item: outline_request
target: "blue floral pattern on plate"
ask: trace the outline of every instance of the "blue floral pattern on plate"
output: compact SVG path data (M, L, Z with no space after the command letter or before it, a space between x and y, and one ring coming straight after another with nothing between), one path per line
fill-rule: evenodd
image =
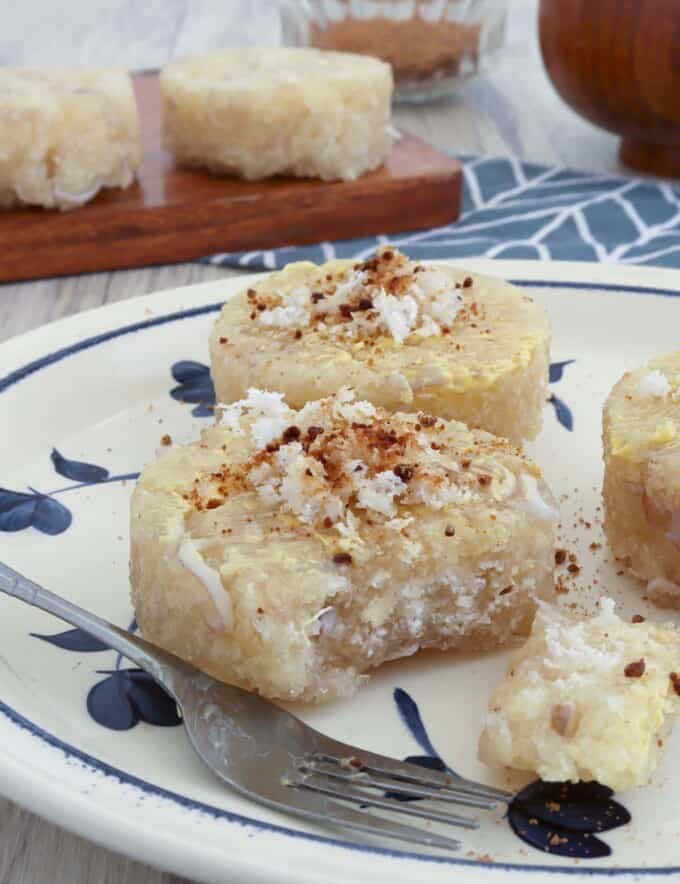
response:
M563 400L552 394L549 400L555 411L558 422L566 429L572 433L574 426L573 413L569 407ZM566 368L574 363L575 359L570 359L563 361L552 363L549 370L549 383L553 384L562 380Z
M97 670L97 674L106 676L89 690L86 701L87 710L92 719L102 726L115 731L130 730L141 721L166 728L182 724L175 702L170 696L149 674L138 668L122 668L122 656L117 654L114 670ZM110 647L77 628L53 635L30 634L63 650L82 653L110 652ZM135 633L137 626L135 619L128 625L128 631Z
M191 412L194 417L209 417L213 415L216 400L214 388L208 365L195 361L183 360L174 363L171 369L172 377L179 383L170 392L171 397L182 403L186 402L195 405Z
M71 511L62 503L54 498L58 495L74 490L95 485L137 479L140 472L134 472L111 476L107 468L94 464L65 458L57 449L53 448L50 457L53 467L58 474L73 481L74 484L43 493L30 486L28 492L16 491L0 487L0 532L18 532L32 527L44 534L51 535L61 534L69 528L73 519Z
M507 818L512 829L525 843L544 852L567 857L583 859L599 858L611 855L611 847L596 836L599 834L625 825L632 820L628 810L612 798L612 790L595 782L582 783L556 782L549 783L538 780L531 783L515 795L509 804ZM444 762L435 749L424 724L417 704L407 692L397 687L394 691L394 700L402 721L426 755L422 756L407 756L404 760L429 768L457 773ZM404 795L391 794L400 800L407 800Z

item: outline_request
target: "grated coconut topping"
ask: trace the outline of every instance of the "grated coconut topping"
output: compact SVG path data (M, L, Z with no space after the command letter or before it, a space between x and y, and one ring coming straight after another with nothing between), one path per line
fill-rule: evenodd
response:
M213 476L222 497L228 496L231 484L252 489L267 506L292 513L303 523L336 527L341 533L356 534L357 519L375 519L392 527L405 527L412 514L399 508L423 506L438 510L450 505L501 500L519 494L529 510L547 519L556 516L550 505L543 501L535 478L522 471L519 484L514 473L500 462L498 455L505 453L515 459L522 456L508 441L485 435L457 446L449 438L447 422L425 415L391 415L375 408L370 402L356 401L353 391L344 387L335 396L307 404L298 411L288 407L280 394L250 389L245 399L227 406L220 406L221 424L240 436L247 435L250 443L247 461Z
M248 297L254 309L250 317L266 326L284 328L304 328L310 326L335 336L339 335L351 338L362 338L388 333L396 343L402 344L412 335L423 337L442 335L453 324L463 305L462 283L454 283L448 275L435 268L427 268L409 260L395 248L383 247L373 259L356 264L338 278L321 275L317 282L268 295L259 294L253 289L249 290Z

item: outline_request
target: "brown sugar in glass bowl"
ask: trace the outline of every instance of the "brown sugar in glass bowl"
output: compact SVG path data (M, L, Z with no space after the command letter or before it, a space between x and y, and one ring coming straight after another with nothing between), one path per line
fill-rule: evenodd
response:
M620 158L623 163L637 170L663 176L680 177L680 0L541 0L539 16L540 43L546 69L556 89L565 101L592 122L622 136Z
M476 0L472 3L461 0L443 0L434 4L429 0L381 0L363 4L354 0L304 0L302 7L308 20L307 39L310 45L316 48L377 56L392 65L397 99L414 101L434 98L453 92L458 82L478 72L503 44L507 0Z

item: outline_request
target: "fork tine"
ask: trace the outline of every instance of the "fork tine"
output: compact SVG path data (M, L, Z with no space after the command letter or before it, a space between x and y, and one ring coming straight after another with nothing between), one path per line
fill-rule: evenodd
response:
M295 788L307 790L339 800L395 812L403 815L416 817L449 824L469 829L478 828L479 822L475 819L446 812L433 810L420 806L416 807L393 798L379 797L359 789L344 784L336 785L321 781L312 774L307 774L295 771L288 777L287 784Z
M513 796L510 792L465 779L451 772L441 772L370 752L362 752L356 756L356 750L348 746L348 754L343 759L323 752L311 753L306 760L325 762L335 765L350 772L364 772L388 778L393 781L393 788L397 789L397 783L410 783L416 786L430 787L445 792L475 796L497 802L509 802Z
M494 809L498 805L496 801L462 792L451 791L420 784L416 785L402 781L373 775L361 770L353 773L333 765L314 762L308 763L302 761L299 766L300 770L352 785L363 787L395 792L409 797L435 800L488 810Z
M324 821L357 830L370 835L379 836L432 847L455 851L460 849L461 843L457 840L402 823L393 821L372 813L349 808L329 798L326 802L326 813Z

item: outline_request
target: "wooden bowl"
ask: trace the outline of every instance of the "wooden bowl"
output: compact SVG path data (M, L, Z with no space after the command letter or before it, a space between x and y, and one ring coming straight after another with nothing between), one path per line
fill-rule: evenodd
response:
M539 10L540 44L546 69L556 89L568 104L591 121L622 136L619 156L622 162L635 169L661 176L680 177L680 0L541 0Z

